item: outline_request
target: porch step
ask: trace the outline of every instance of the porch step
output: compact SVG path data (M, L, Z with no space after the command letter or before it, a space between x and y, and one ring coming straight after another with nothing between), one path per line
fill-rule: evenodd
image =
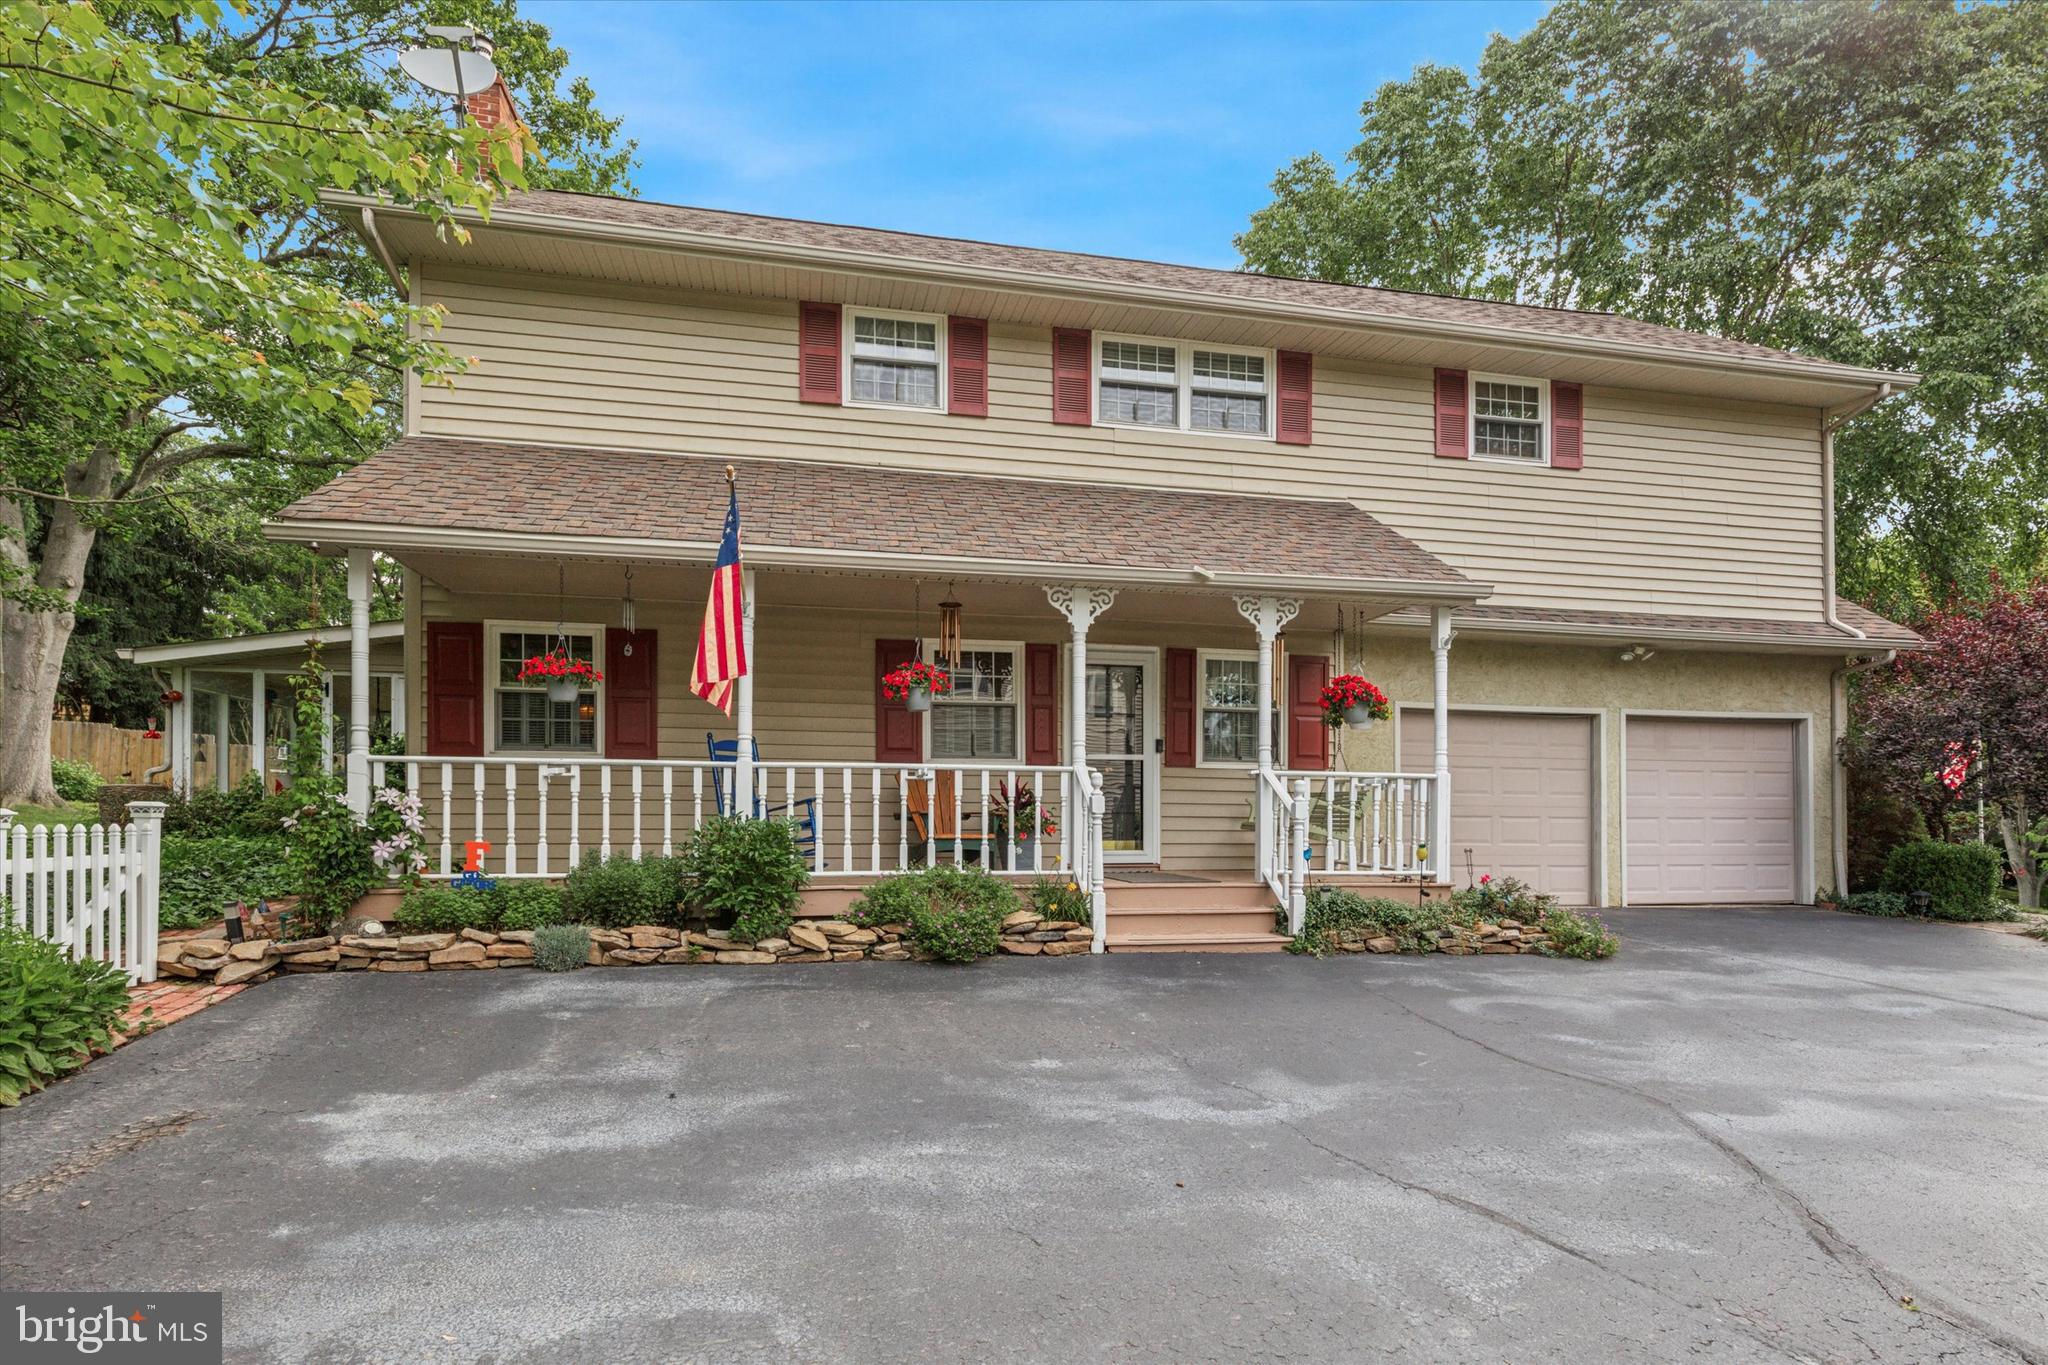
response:
M1213 932L1209 933L1123 933L1112 931L1106 935L1106 948L1112 952L1200 952L1247 953L1283 951L1289 940L1276 933Z
M1273 893L1263 882L1249 878L1179 883L1120 883L1111 878L1105 885L1106 900L1112 914L1158 910L1271 910L1274 904Z
M1111 935L1126 934L1148 937L1230 934L1262 934L1274 932L1275 912L1270 904L1247 907L1176 905L1133 909L1111 902L1108 915L1108 931Z

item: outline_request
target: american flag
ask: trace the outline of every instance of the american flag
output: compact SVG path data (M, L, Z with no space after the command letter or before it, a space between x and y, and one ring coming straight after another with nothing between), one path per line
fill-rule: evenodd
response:
M743 594L739 512L735 485L729 489L729 504L696 652L691 681L691 691L730 715L735 680L749 671L742 628Z

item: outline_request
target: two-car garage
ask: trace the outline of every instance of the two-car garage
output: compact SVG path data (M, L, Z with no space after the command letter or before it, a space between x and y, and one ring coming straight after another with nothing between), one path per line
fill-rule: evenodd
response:
M1450 718L1451 813L1454 880L1463 885L1470 871L1514 876L1570 904L1619 899L1631 904L1783 904L1801 896L1803 778L1799 720L1630 714L1619 717L1621 782L1623 894L1602 896L1602 782L1607 734L1599 713L1453 708ZM1434 745L1429 708L1404 707L1399 718L1403 770L1427 770Z

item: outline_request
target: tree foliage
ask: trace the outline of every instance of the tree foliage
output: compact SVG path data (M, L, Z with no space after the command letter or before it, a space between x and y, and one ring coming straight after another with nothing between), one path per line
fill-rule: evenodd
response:
M1860 779L1919 805L1930 829L1941 829L1954 802L1982 797L1994 804L2008 860L2019 878L2023 904L2039 906L2044 858L2048 857L2041 817L2048 814L2048 581L2017 592L1995 581L1982 604L1958 605L1936 612L1923 627L1932 647L1927 652L1902 655L1888 673L1873 675L1859 694L1845 755Z
M1995 568L2021 580L2048 565L2048 425L2040 421L2048 332L2048 233L2042 229L2044 140L2048 135L2048 5L1955 5L1945 0L1561 0L1525 37L1492 39L1475 74L1433 65L1381 87L1363 107L1362 135L1344 172L1315 154L1286 166L1237 246L1250 270L1616 313L1848 362L1922 372L1920 388L1855 420L1838 439L1838 522L1843 590L1905 617L1958 591L1981 593Z

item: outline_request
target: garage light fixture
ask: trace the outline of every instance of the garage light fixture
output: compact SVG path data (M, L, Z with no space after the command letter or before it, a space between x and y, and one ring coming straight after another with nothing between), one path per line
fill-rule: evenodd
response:
M1621 651L1619 658L1622 663L1629 663L1647 660L1655 656L1656 651L1643 644L1637 643Z

